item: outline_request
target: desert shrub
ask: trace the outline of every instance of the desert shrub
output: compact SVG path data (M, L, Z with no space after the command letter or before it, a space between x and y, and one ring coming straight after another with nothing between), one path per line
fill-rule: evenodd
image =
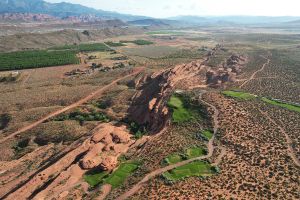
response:
M130 122L129 125L129 130L134 133L135 137L135 138L139 139L140 138L147 133L147 130L145 125L139 125L138 123L134 122Z
M94 110L90 112L81 112L80 110L76 110L76 111L66 114L59 115L59 116L54 118L53 121L60 121L71 120L75 120L81 123L81 124L85 121L98 121L107 122L111 120L103 113L102 112L98 112Z
M5 114L1 114L0 117L0 130L5 129L8 125L12 118L10 114L6 113Z

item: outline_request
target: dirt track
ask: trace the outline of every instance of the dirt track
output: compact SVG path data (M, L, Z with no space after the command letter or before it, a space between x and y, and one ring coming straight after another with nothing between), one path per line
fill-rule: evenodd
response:
M105 86L98 89L87 96L72 104L54 112L48 115L33 123L22 128L6 137L1 139L0 142L1 143L5 142L5 141L14 137L17 135L33 128L47 120L58 115L76 107L77 107L88 101L97 95L101 94L102 93L106 90L108 89L118 82L129 77L137 74L143 71L143 68L135 68L131 73L116 80Z
M209 140L208 145L208 154L204 156L202 156L187 160L162 168L156 170L151 172L145 176L142 180L135 185L128 191L123 194L116 199L118 200L124 200L128 198L140 190L141 187L152 178L158 175L173 169L187 164L197 160L201 160L210 158L213 154L214 148L213 144L215 136L218 131L219 126L218 119L219 112L216 107L207 102L206 102L202 100L202 102L214 109L214 113L213 117L214 121L214 132L213 137Z
M268 65L270 63L270 59L267 58L263 56L260 57L262 57L268 60L267 61L267 62L263 64L263 65L260 69L256 71L251 75L249 79L248 79L242 84L241 84L239 88L241 88L251 81L251 80L255 79L256 74L262 71L263 71L267 64Z

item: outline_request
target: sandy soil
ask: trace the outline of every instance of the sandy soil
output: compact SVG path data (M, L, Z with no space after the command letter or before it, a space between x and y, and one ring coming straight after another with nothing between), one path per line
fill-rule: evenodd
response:
M197 160L201 160L210 158L213 154L214 148L213 141L214 143L215 134L217 133L219 126L218 118L219 112L217 108L211 104L202 100L203 102L214 110L214 117L213 115L214 123L214 133L213 137L209 140L208 145L208 153L207 155L198 157L180 162L177 163L166 167L161 168L151 172L145 176L142 180L135 185L129 190L123 194L118 197L117 200L124 200L128 198L140 190L142 186L150 180L158 175L178 167L185 165L189 163ZM221 158L217 159L221 161ZM223 153L222 156L226 153Z
M2 143L24 132L33 128L47 120L60 114L74 108L79 106L90 100L94 97L101 94L106 90L110 88L116 84L118 82L131 76L135 75L139 73L144 69L142 68L135 68L131 73L118 79L117 79L111 83L105 86L100 88L89 95L72 104L54 112L31 124L24 127L6 137L1 139L0 142L1 143Z

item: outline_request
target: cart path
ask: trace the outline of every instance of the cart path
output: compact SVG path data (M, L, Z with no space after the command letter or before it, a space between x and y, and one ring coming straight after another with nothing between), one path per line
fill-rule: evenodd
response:
M101 94L102 93L113 86L118 82L129 77L137 74L143 71L145 69L143 68L134 68L132 72L131 73L127 75L122 77L115 80L109 84L105 86L100 86L102 87L98 89L87 96L72 104L54 112L49 114L46 116L37 121L30 124L22 128L6 137L1 139L0 142L1 143L2 143L14 137L19 134L31 129L37 126L47 120L58 115L83 104L90 100L97 95Z
M241 84L239 88L241 88L251 81L252 80L254 80L257 73L258 73L264 70L265 67L270 63L270 59L263 56L260 57L264 57L262 58L267 59L267 62L263 64L263 66L252 74L249 79L248 79L242 84Z
M158 175L178 167L185 165L194 161L206 159L210 158L213 154L214 149L214 145L213 144L215 136L217 133L219 128L219 124L218 119L219 112L217 108L211 104L202 100L202 102L203 102L214 110L213 118L214 124L214 132L213 137L209 140L208 145L208 153L207 155L194 158L187 160L171 165L155 170L146 175L142 180L135 185L129 190L117 198L117 200L124 200L128 198L133 195L140 190L141 187L151 179ZM201 99L201 94L200 97Z

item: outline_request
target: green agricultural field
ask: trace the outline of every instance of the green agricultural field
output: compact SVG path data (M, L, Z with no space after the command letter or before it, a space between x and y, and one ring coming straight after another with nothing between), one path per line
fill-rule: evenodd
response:
M288 110L295 111L300 113L300 107L296 105L292 105L290 104L284 103L277 101L268 99L264 97L262 97L261 100L267 103L272 105L277 106L288 109Z
M186 150L187 159L189 159L199 157L207 154L207 151L205 149L197 147L192 147L194 148L190 148Z
M113 188L116 188L120 186L125 180L128 176L129 176L138 168L139 164L135 162L130 162L132 163L123 163L119 166L117 170L115 170L111 175L110 173L109 177L104 180L104 183L112 185Z
M132 43L138 45L150 45L155 43L147 40L135 40L131 41L125 40L121 40L120 43Z
M204 130L204 132L203 130L201 134L208 140L209 140L213 137L213 133L212 132L208 130Z
M175 182L174 181L182 180L182 179L194 176L210 176L216 173L216 169L208 163L201 161L196 161L174 169L167 172L163 173L163 177L169 181Z
M84 176L84 180L92 187L94 187L100 184L101 183L102 183L104 176L105 178L108 174L108 172L107 171L97 170L95 171L94 171L90 173L85 174Z
M5 53L0 53L0 71L9 70L16 70L32 68L36 68L53 66L57 66L71 64L78 64L79 60L76 56L76 52L74 51L51 51L42 50L38 51L25 51Z
M52 50L73 50L79 52L83 52L100 51L110 51L112 50L103 43L92 43L90 44L86 44L72 45L68 45L53 47L49 49Z
M256 96L252 94L244 92L238 91L223 91L222 93L226 96L235 98L244 100L248 100L256 98Z

